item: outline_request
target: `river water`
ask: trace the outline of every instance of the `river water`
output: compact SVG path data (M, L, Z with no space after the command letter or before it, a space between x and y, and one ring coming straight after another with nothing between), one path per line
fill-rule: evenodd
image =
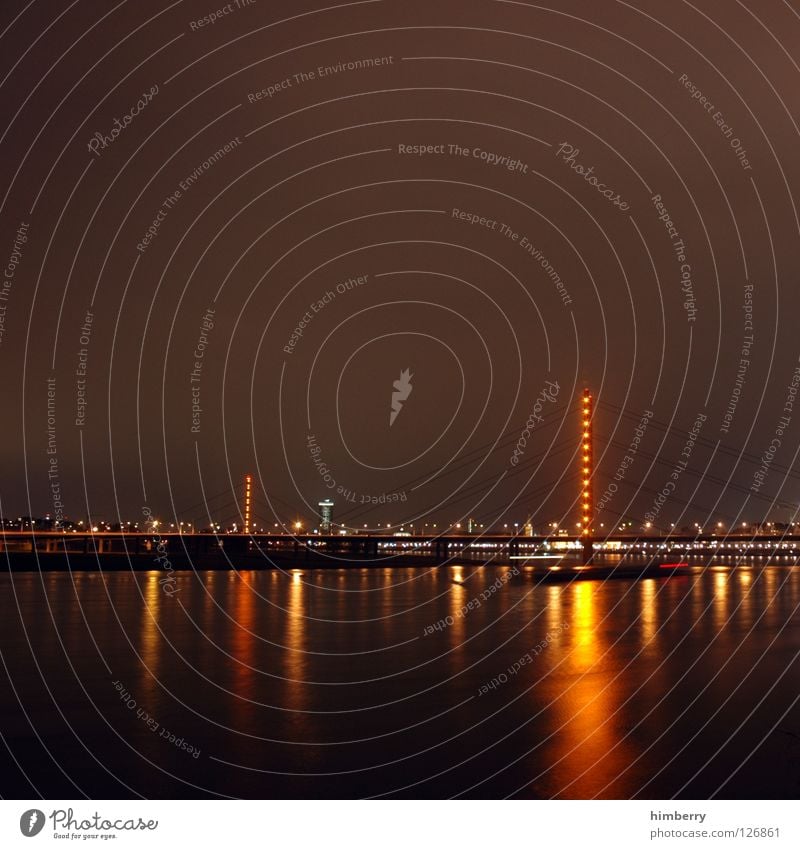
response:
M260 798L401 796L405 797L634 798L796 798L800 793L800 568L749 563L741 567L714 565L671 578L537 584L540 569L512 565L181 573L168 585L160 572L17 573L0 576L2 675L0 686L0 791L4 797L94 798L227 796Z

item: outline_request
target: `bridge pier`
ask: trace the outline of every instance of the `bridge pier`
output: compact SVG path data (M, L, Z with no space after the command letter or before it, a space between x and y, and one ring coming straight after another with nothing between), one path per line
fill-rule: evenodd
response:
M584 538L582 541L582 559L583 565L591 565L593 557L593 540L590 538Z

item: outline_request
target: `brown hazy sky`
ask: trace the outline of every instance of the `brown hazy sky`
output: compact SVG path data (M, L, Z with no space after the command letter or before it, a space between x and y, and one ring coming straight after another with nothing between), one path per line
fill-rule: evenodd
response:
M144 506L182 520L232 519L243 473L255 472L261 522L311 515L321 497L332 496L345 523L483 521L574 521L577 397L585 384L597 395L597 499L618 470L643 412L654 414L632 463L596 521L641 520L671 476L697 417L707 417L657 523L789 517L800 492L794 465L800 438L800 410L790 386L798 364L798 75L800 15L784 2L489 2L231 3L216 21L197 22L220 9L203 2L13 3L0 12L2 100L0 255L6 271L0 345L5 405L0 496L4 515L52 513L55 482L69 517L133 518ZM531 431L518 467L508 461L546 380L560 385ZM406 368L413 387L390 427L393 385Z

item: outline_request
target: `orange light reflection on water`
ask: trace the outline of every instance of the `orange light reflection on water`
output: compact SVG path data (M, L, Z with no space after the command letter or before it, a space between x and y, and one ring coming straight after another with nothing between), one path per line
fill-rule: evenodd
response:
M610 651L599 614L596 594L602 585L585 582L575 582L565 589L568 625L561 638L567 642L562 670L555 670L552 677L558 688L555 698L554 713L558 726L554 731L551 776L560 795L573 798L591 798L597 794L607 797L624 797L628 780L624 774L625 765L633 759L631 743L625 739L626 730L616 712L624 698L622 678L617 677L622 666ZM643 599L643 607L649 603Z
M449 657L452 673L455 674L463 668L465 651L464 646L464 641L466 634L466 622L465 615L462 615L462 608L468 601L469 596L464 581L464 569L459 564L449 567L449 578L451 583L449 590L449 614L452 618L452 624L448 627L449 642L451 650Z
M255 589L252 585L254 572L240 572L231 576L234 580L229 584L233 594L232 615L234 625L231 646L231 653L235 659L233 669L232 688L237 697L235 701L237 722L245 722L250 717L252 705L243 700L255 698L254 678L256 674L253 668L256 663L256 638L254 634L256 627L256 615L258 598Z
M141 614L141 624L138 650L141 658L142 666L136 696L138 701L148 704L148 698L156 695L156 679L158 678L162 646L162 636L160 630L162 612L161 608L162 598L162 591L159 581L159 573L150 572L145 575L142 591L143 599L143 608Z
M283 654L284 659L285 695L284 703L293 710L302 710L307 708L307 698L306 685L302 683L306 678L308 667L306 651L307 644L306 621L306 600L308 589L301 571L294 570L289 581L286 608L286 623L285 638L286 650Z

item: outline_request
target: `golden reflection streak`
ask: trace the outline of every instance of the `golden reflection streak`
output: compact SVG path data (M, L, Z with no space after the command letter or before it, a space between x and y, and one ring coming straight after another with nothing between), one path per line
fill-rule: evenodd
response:
M205 574L203 584L203 612L204 632L207 636L212 634L213 628L218 611L214 602L215 598L215 591L217 571L211 570Z
M547 620L547 629L551 634L562 628L563 618L562 586L551 584L546 587L547 607L546 622Z
M143 605L141 610L140 641L138 652L141 658L141 673L137 690L133 696L148 710L153 708L148 697L157 697L156 688L156 681L158 677L160 656L162 648L162 636L158 626L164 629L161 606L162 600L162 590L159 581L160 572L146 572L143 593Z
M581 671L589 671L598 659L597 618L595 607L595 586L590 582L580 582L573 583L571 590L571 594L573 598L574 609L573 620L570 627L571 646L572 650L571 659Z
M651 648L650 644L654 639L657 629L657 621L658 617L657 610L657 582L654 578L653 580L644 580L640 583L641 595L641 605L640 620L642 628L642 636L643 646L647 649Z
M690 619L693 627L698 627L704 630L708 629L708 620L706 608L708 595L707 580L706 574L702 573L692 582L689 601Z
M394 570L390 567L385 567L382 573L384 585L379 594L379 600L376 606L376 609L381 617L381 624L385 642L388 644L393 641L393 631L395 624L394 618L388 615L393 609L393 597L395 593L395 582L396 576ZM404 570L398 573L398 582L402 580L408 580L408 570Z
M450 581L448 614L452 617L452 624L448 627L450 649L449 662L454 671L462 669L464 664L464 639L466 631L466 625L465 618L471 614L469 612L463 613L462 607L469 602L467 588L463 583L464 579L463 567L459 565L449 567L448 577Z
M254 677L256 673L252 670L256 663L255 649L256 611L257 596L252 585L253 572L240 572L231 575L230 587L233 593L233 626L231 653L238 662L234 662L232 689L240 698L233 700L239 720L245 722L254 707L243 699L254 699Z
M729 597L728 592L728 583L729 573L726 571L715 571L713 574L713 589L714 593L713 600L713 624L716 632L723 629L728 618Z
M737 569L737 574L740 585L740 593L741 599L737 616L741 617L742 626L749 630L752 626L753 622L753 612L752 573L749 568L744 570Z
M375 598L376 594L369 591L372 585L372 578L373 574L377 577L377 572L373 573L372 569L367 568L363 568L359 570L360 581L359 579L360 589L357 595L357 599L358 605L355 613L360 620L371 618L374 614L373 604L375 604Z
M775 567L763 567L759 578L764 581L764 602L766 606L766 611L762 621L771 628L775 628L780 624L779 615L779 606L778 601L775 597L777 589L777 575Z
M308 706L308 699L305 684L301 683L307 676L308 664L305 652L307 643L305 602L307 597L306 577L301 570L292 570L287 592L286 613L286 633L285 637L286 651L283 652L286 695L286 708L290 710L305 710ZM302 721L302 714L297 714L298 721Z
M568 652L561 669L569 673L568 677L558 676L558 691L555 715L558 729L553 737L554 761L553 773L557 788L570 798L590 798L608 785L605 794L617 798L625 796L626 777L619 777L633 757L620 714L616 712L625 695L618 674L621 664L614 663L613 648L609 654L597 609L596 586L590 582L575 582L566 591L572 603L572 616L560 640L568 644Z

